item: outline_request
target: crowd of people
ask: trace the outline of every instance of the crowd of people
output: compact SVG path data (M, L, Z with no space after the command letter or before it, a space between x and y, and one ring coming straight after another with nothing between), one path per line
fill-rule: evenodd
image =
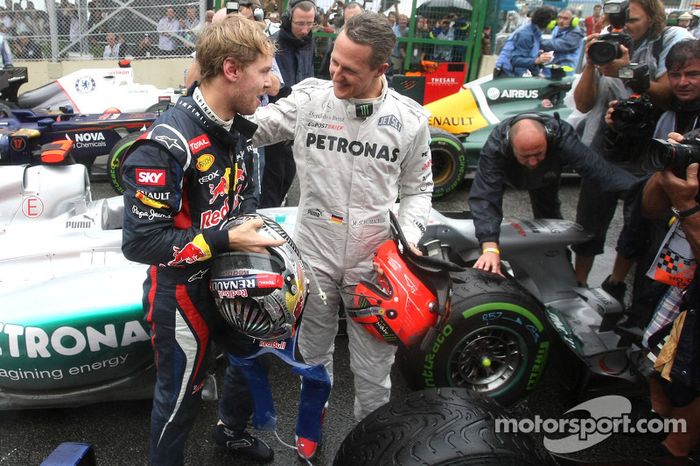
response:
M591 15L583 17L581 11L570 8L564 8L558 11L553 7L546 6L530 12L526 4L521 10L507 12L497 39L496 49L499 54L495 69L496 76L551 76L551 67L564 67L564 74L573 75L583 62L582 53L586 36L600 33L611 25L603 11L603 4L594 5ZM669 14L663 14L663 20L667 26L675 26L687 30L696 38L700 37L700 10L676 11ZM657 21L663 21L660 16Z
M238 11L220 10L195 38L196 59L188 74L191 93L157 121L146 137L139 140L124 165L126 213L123 250L129 259L152 264L145 286L144 301L159 364L151 430L151 463L176 464L182 460L185 439L196 415L204 374L178 362L180 352L196 360L216 338L217 311L206 285L209 261L226 252L259 253L276 245L257 231L263 224L248 222L228 231L217 228L227 218L282 204L293 177L299 174L301 197L294 240L316 274L299 332L299 350L306 363L324 369L332 382L334 343L343 288L373 277L372 254L389 233L387 212L400 193L399 220L409 242L417 245L430 208L432 184L427 115L418 104L388 88L387 71L404 66L407 53L401 41L410 18L398 13L393 19L365 11L359 3L343 4L332 24L340 34L324 48L330 81L314 76L315 45L311 37L318 26L319 8L310 0L293 0L274 28L257 0L241 0ZM562 68L565 74L581 69L566 100L575 110L568 122L551 115L527 113L508 118L494 128L482 150L468 201L482 253L473 266L491 273L503 274L499 241L504 187L528 190L534 218L562 218L558 193L562 168L572 167L583 177L575 221L594 234L590 241L574 246L574 268L578 286L585 289L595 256L602 253L607 230L621 198L626 200L625 226L620 236L614 268L601 287L624 306L624 319L617 324L622 331L639 334L655 364L647 373L653 408L660 415L686 420L686 432L670 432L659 447L674 456L687 456L700 443L700 357L697 283L694 274L660 280L646 276L671 225L682 234L688 251L699 251L698 163L652 173L639 156L652 137L693 144L700 130L700 44L683 24L669 26L660 0L631 0L622 14L603 14L600 7L581 21L574 10L539 7L513 28L496 65L498 75L538 77ZM247 431L256 393L249 393L247 373L250 367L233 363L254 346L250 334L234 325L234 345L228 333L229 362L213 437L219 445L262 462L273 459L273 449ZM389 400L395 347L373 339L358 323L347 320L357 421ZM634 99L645 99L659 112L647 134L616 126L615 108ZM612 26L623 30L629 39L617 43L620 55L602 63L590 54ZM157 47L174 49L184 43L173 8L166 9ZM312 459L322 439L298 434L295 445L301 458ZM455 38L455 21L444 17L429 33L449 41ZM386 151L387 156L347 157L351 146L356 153L369 141ZM636 262L636 278L630 306L626 306L625 277ZM429 52L447 60L455 46L436 43ZM118 54L118 36L108 34L108 52ZM325 405L312 420L319 428L329 408ZM171 146L170 141L188 141L192 153ZM643 73L619 73L641 65ZM153 183L158 172L165 175L162 184ZM427 32L431 27L421 17L418 22ZM217 188L220 184L228 189L223 198ZM231 158L226 145L237 148ZM542 35L553 24L550 38ZM187 257L181 251L198 251Z
M596 256L602 254L609 225L615 215L623 217L624 227L617 241L617 255L610 274L599 286L622 305L624 317L617 325L621 334L638 336L653 363L653 369L641 363L639 369L648 375L653 411L661 416L685 420L687 431L668 433L658 451L676 456L688 456L700 443L700 326L696 317L700 303L695 262L698 252L698 165L695 158L675 169L650 165L648 148L654 139L672 144L684 143L700 149L700 43L697 39L699 12L678 12L668 16L661 0L630 0L621 11L608 11L596 4L591 15L581 19L576 11L543 6L527 14L509 13L504 26L508 33L496 63L494 76L543 77L558 70L560 75L578 73L565 102L574 110L567 123L554 116L527 114L504 120L493 130L480 155L477 173L470 192L469 204L474 217L476 235L484 250L475 267L500 274L499 228L502 217L502 191L507 184L529 191L534 218L560 218L558 191L561 168L567 164L582 175L575 221L594 236L587 242L574 245L574 271L579 287L587 288L589 276ZM635 106L636 124L624 119L622 109ZM625 203L624 214L616 210L621 199ZM610 55L601 54L602 47L613 47ZM633 289L628 291L626 282L633 282ZM626 279L633 269L634 279Z
M211 20L215 11L207 10L204 18L200 18L199 4L187 4L159 7L134 3L129 6L142 13L134 16L111 0L90 0L84 13L68 0L55 3L57 18L57 32L60 42L61 56L74 52L108 59L129 57L143 58L191 55L194 50L195 38ZM24 8L21 2L6 1L5 9L0 8L0 33L8 42L12 54L18 59L40 59L50 55L49 15L46 10L36 9L32 1L28 0ZM421 69L421 61L464 61L466 49L464 45L413 43L410 60L406 61L409 17L395 10L383 15L399 40L392 54L390 73ZM416 16L412 38L451 41L466 41L471 23L463 16L452 13L441 17ZM265 33L269 36L278 31L281 25L283 11L280 5L271 0L253 0L251 12L257 20L265 23ZM318 8L312 31L337 34L344 23L345 2L339 0L325 10ZM325 59L331 39L317 38L314 57L316 65ZM241 2L241 9L247 5Z

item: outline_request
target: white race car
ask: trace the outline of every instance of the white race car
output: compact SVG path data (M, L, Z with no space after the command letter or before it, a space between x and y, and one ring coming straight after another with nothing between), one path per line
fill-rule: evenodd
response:
M133 68L129 67L107 68L86 68L71 73L38 88L19 94L19 87L28 81L27 68L17 67L0 69L0 91L2 103L11 108L15 107L56 111L62 107L71 106L75 113L90 114L100 114L111 108L117 108L121 113L150 112L165 109L169 103L174 103L184 92L184 88L176 89L172 88L160 89L153 85L135 83Z

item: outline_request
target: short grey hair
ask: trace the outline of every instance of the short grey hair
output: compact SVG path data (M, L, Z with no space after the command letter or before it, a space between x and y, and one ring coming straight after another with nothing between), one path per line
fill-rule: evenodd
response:
M342 30L351 41L358 44L371 46L372 50L369 66L373 69L378 68L388 61L396 42L396 36L384 17L374 12L366 12L353 17L346 22Z

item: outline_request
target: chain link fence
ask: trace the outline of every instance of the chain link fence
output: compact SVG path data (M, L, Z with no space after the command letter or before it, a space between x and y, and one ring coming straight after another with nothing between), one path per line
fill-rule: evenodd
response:
M206 1L172 0L165 2L146 0L62 0L58 2L51 0L42 3L25 0L15 3L10 0L5 0L5 8L0 8L0 32L8 43L15 60L113 59L126 57L143 58L191 55L194 49L195 36L205 23L206 11Z

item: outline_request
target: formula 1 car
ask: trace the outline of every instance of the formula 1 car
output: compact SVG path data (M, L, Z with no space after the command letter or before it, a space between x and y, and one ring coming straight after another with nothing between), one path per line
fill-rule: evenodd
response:
M28 81L27 67L0 68L0 111L6 111L10 108L36 109L54 111L59 111L69 105L74 113L93 114L100 114L111 108L118 113L145 112L154 112L165 109L169 104L174 103L186 90L169 88L159 89L152 85L135 83L132 68L126 63L124 67L110 68L81 69L66 75L43 86L20 94L19 87Z
M105 156L105 166L97 170L94 174L106 174L106 156L112 152L119 149L124 141L131 143L134 138L153 123L157 117L157 113L128 113L108 112L100 114L78 114L62 112L58 113L37 112L26 109L11 109L5 117L0 117L0 165L13 165L33 163L42 145L59 140L69 140L73 142L71 154L76 161L90 168L98 156Z
M142 310L142 285L147 266L126 261L120 250L123 202L121 197L93 200L86 168L65 158L69 142L45 152L42 164L0 166L0 300L0 409L77 405L107 400L143 398L152 396L152 354ZM476 391L508 404L534 388L543 372L553 339L557 338L579 363L583 382L598 378L632 385L640 378L630 361L639 349L614 326L622 311L620 304L602 289L577 288L565 246L589 239L576 223L562 220L504 220L501 238L506 278L463 267L478 257L479 249L470 219L451 218L432 210L427 231L421 242L427 252L424 260L404 253L393 260L426 284L436 298L421 313L423 334L412 333L410 344L401 345L398 358L401 371L414 386L454 386ZM394 294L410 295L415 283L398 281L397 285L377 287L374 313L366 313L366 327L385 340L397 343L406 335L396 325L407 321L390 308ZM296 208L275 208L262 211L292 233L296 219ZM445 258L433 255L435 243Z
M573 77L557 79L537 78L508 78L494 79L489 75L463 85L458 92L429 103L424 106L430 113L432 166L434 186L433 197L438 198L447 194L457 188L464 178L472 176L477 166L479 153L494 126L503 120L523 112L535 112L549 114L558 112L563 120L573 111L564 104L564 97L571 87ZM392 83L399 92L404 88L414 85L408 78L404 83L395 77Z

